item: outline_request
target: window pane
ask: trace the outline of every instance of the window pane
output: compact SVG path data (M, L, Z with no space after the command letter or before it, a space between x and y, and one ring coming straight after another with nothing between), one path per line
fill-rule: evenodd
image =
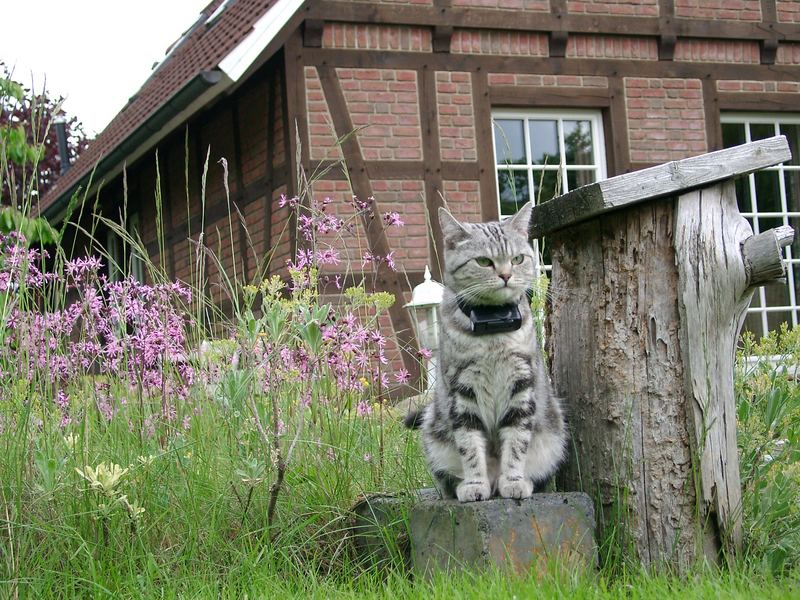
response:
M748 313L744 322L742 329L742 333L748 331L753 333L757 340L764 336L761 318L761 313L754 312L752 313ZM754 301L757 296L756 293L754 296Z
M560 156L558 140L557 120L531 120L529 123L529 129L531 144L532 160L532 164L546 165L558 165L560 162Z
M790 247L791 253L792 258L796 259L800 259L800 218L796 217L790 217L788 220L788 224L794 229L795 233L794 240Z
M596 182L596 179L594 170L568 170L567 173L568 190L571 191L583 186Z
M751 139L752 141L772 137L776 135L775 130L775 125L771 123L753 123L750 125Z
M792 276L793 280L793 284L795 296L795 303L799 297L800 299L800 264L795 263L787 266L791 271ZM787 285L791 284L792 282L789 282Z
M540 204L549 200L561 194L561 187L559 179L559 170L533 170L533 181L535 193L534 196L536 204Z
M591 123L585 120L563 120L565 151L565 161L567 165L589 165L594 164Z
M746 143L745 130L745 124L741 123L722 123L722 130L723 146L726 148Z
M516 213L519 208L527 202L529 198L528 177L526 171L500 171L498 174L498 185L500 196L500 215L510 215Z
M752 212L752 204L750 190L750 176L746 177L736 178L735 183L736 195L740 212L747 213Z
M792 156L790 160L783 164L792 165L800 165L800 125L796 124L780 124L780 132L787 137Z
M783 172L785 192L787 203L787 209L791 212L800 212L800 171L794 170L787 170Z
M497 164L526 164L526 159L523 125L523 121L515 119L499 119L494 121L494 128L496 155Z
M770 330L776 330L780 328L783 323L787 323L791 327L792 323L791 312L787 311L778 311L776 312L771 312L767 313L768 326Z
M755 179L756 199L757 210L759 213L768 212L781 212L782 210L780 198L779 175L778 171L759 171L754 174Z

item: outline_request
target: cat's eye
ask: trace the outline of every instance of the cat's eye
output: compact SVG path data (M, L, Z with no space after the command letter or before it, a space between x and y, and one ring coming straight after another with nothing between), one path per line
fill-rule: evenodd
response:
M475 260L478 265L482 267L488 267L493 266L493 262L490 258L486 257L479 257L475 258Z
M525 256L521 254L512 258L511 262L513 263L511 264L517 265L521 264L524 260Z

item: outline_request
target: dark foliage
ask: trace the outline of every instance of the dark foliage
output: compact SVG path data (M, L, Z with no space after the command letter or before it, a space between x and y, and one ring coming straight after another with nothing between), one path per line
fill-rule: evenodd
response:
M4 63L0 62L0 134L3 150L0 161L0 206L16 206L22 203L22 197L30 197L34 203L54 184L60 175L60 161L56 131L52 120L60 113L65 118L69 158L72 163L89 144L81 122L76 117L64 115L60 108L64 97L54 98L48 95L47 90L37 93L13 80L13 74ZM33 192L29 195L24 192L29 189Z

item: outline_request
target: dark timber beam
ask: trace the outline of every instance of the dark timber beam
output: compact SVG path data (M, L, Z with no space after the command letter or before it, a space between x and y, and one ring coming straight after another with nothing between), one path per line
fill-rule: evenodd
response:
M436 70L460 71L475 71L476 65L485 73L527 73L547 75L575 75L612 77L620 73L628 73L631 67L631 61L619 59L592 59L445 54L410 52L391 52L392 68L417 70L423 63ZM674 61L636 61L636 77L683 78L743 79L762 80L765 76L764 66L751 64L681 62ZM305 49L305 60L310 64L326 64L330 66L349 68L386 68L386 52L361 50ZM774 65L769 68L769 79L779 81L797 81L800 70L797 66ZM538 92L541 88L532 88Z
M447 26L458 28L506 30L522 30L549 34L555 31L592 34L603 33L607 35L660 36L663 30L663 17L570 14L553 12L496 10L453 7L406 6L359 2L321 2L309 7L307 18L341 22L366 23L390 23L398 25ZM712 39L759 40L771 37L785 41L800 41L800 23L775 23L765 29L764 24L716 20L699 20L675 18L671 20L677 37Z
M491 115L492 106L490 101L488 80L486 71L480 68L472 73L473 104L475 116L475 127L477 152L479 167L479 183L482 220L497 220L499 216L499 209L497 199L496 175L494 166L495 160L493 153L493 127Z
M442 277L440 265L439 254L443 249L443 238L438 216L438 208L444 206L442 199L443 189L442 167L440 143L435 71L425 65L417 74L419 82L419 106L428 108L422 111L422 136L424 168L425 202L429 230L432 234L429 238L429 246L430 268L434 279L441 281Z
M702 89L703 103L705 127L706 127L707 151L713 151L722 149L723 145L719 101L718 94L715 80L711 78L706 78L701 81Z

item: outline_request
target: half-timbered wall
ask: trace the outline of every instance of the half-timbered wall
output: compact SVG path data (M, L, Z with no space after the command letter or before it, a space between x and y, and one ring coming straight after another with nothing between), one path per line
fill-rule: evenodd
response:
M414 345L410 321L402 305L411 286L420 282L426 264L440 278L438 258L441 236L435 213L444 204L460 219L497 219L499 212L493 141L492 110L595 110L602 118L604 161L609 176L722 148L721 112L797 112L800 98L800 10L796 1L768 0L319 0L308 3L304 25L289 38L283 50L232 94L217 102L159 145L159 169L166 227L164 256L158 256L155 221L155 156L150 153L128 168L129 212L136 206L147 248L178 278L190 279L197 260L194 240L200 235L219 256L224 269L254 277L268 255L274 271L284 266L299 243L288 207L278 207L279 196L298 193L297 168L316 174L310 188L318 201L330 196L333 208L347 216L352 195L375 198L375 218L363 220L353 240L327 240L341 251L343 264L326 269L331 281L362 272L363 249L383 257L391 252L400 270L396 273L382 265L368 283L396 294L398 301L386 325L402 344ZM221 158L227 159L230 198L242 211L249 241L234 209L230 232ZM122 185L119 179L108 185L102 200L111 214L121 206ZM380 215L397 210L407 224L402 231L380 227ZM205 258L211 294L224 301L215 267ZM204 220L201 216L200 178L210 145Z
M214 104L161 142L157 148L128 165L124 174L100 188L100 208L104 215L117 221L122 218L127 195L127 218L136 215L138 231L152 261L171 276L195 284L200 268L204 269L207 291L222 308L230 306L224 272L229 278L235 274L239 281L252 281L270 265L273 272L279 270L291 255L293 241L288 234L288 208L278 208L280 196L291 192L286 103L283 56L279 55L263 67L232 94ZM197 250L200 237L216 258ZM102 244L107 242L101 224L96 237ZM83 217L88 229L91 218L88 209ZM158 211L156 197L161 199L161 215ZM160 242L158 222L163 224ZM201 185L205 169L205 186Z
M401 234L384 236L412 286L420 281L426 263L438 277L436 209L445 203L458 217L474 220L498 218L498 196L493 149L492 111L500 109L594 109L602 115L607 176L722 148L720 111L797 111L800 87L800 26L796 3L771 0L710 1L686 0L387 0L380 2L321 0L310 5L305 26L291 42L296 85L294 105L301 132L304 166L312 171L344 158L355 192L374 194L379 212L398 210L412 224ZM334 168L315 184L315 194L331 195L343 207L352 193L343 175ZM395 285L388 274L381 283L399 293L409 288L404 276ZM356 128L354 139L338 147L335 141ZM358 261L357 253L349 246L350 258Z

